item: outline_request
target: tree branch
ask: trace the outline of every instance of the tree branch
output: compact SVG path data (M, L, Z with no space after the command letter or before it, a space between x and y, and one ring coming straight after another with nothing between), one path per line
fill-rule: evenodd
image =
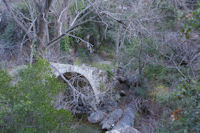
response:
M30 35L28 28L25 27L23 23L20 22L11 9L9 5L6 0L3 0L3 2L5 5L9 13L17 24L24 32L25 30L25 32L28 36L31 40L33 37L31 33Z
M70 26L67 31L64 32L66 33L64 33L52 40L45 46L47 46L46 50L47 49L53 45L67 34L71 31L77 27L86 23L90 21L90 19L79 23L77 24L75 24L75 23L80 15L82 14L92 6L93 5L90 5L88 6L79 13L78 13L70 25Z

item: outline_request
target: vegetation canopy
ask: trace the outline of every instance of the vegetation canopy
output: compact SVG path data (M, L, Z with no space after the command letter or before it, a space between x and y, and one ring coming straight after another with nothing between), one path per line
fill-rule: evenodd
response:
M54 133L77 132L72 129L81 127L80 133L84 133L84 129L90 129L90 125L96 132L105 132L102 130L108 130L121 129L125 132L136 129L142 133L200 133L200 98L200 0L0 0L0 132L7 133ZM90 123L95 123L101 126L93 125ZM86 122L85 117L89 117ZM82 128L82 124L87 126ZM127 125L126 130L123 125Z
M11 87L11 77L3 70L0 71L0 98L1 104L0 111L1 109L0 115L1 119L0 123L1 127L1 132L26 132L35 133L42 132L40 133L55 132L69 132L69 126L72 121L72 116L70 112L62 109L57 111L54 106L55 98L59 91L63 91L65 85L57 80L55 76L52 73L49 64L46 60L39 59L33 66L29 66L25 69L19 72L20 76L18 83Z

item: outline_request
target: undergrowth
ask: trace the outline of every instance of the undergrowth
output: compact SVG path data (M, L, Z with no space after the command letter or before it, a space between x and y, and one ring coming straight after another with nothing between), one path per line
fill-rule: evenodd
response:
M8 75L6 71L0 69L0 132L6 133L10 132L15 133L37 133L60 132L68 132L70 129L70 124L72 121L72 116L70 112L62 109L57 111L53 105L55 97L59 92L64 90L65 86L63 83L59 82L55 76L51 73L51 69L48 62L45 60L39 59L33 66L29 66L20 73L20 79L16 85L12 86L10 84L12 78Z

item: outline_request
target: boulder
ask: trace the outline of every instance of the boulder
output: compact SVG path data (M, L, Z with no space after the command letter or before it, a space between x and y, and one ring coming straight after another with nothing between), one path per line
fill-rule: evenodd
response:
M122 128L109 131L105 132L108 133L140 133L138 130L132 127L128 126Z
M119 107L118 106L118 105L116 101L108 99L104 99L104 101L103 101L101 106L100 109L101 110L103 110L105 112L110 112Z
M98 111L91 113L89 117L88 116L88 121L91 123L97 123L101 121L102 121L106 114L105 112L98 110L100 111Z
M132 102L128 104L128 105L124 110L123 116L120 120L114 127L113 129L120 129L124 127L130 126L130 127L134 126L134 122L136 107L135 109L135 104L132 100Z
M99 124L102 125L102 129L110 130L115 124L118 120L119 122L119 120L122 116L123 112L122 109L115 109L115 110L108 114L106 118Z

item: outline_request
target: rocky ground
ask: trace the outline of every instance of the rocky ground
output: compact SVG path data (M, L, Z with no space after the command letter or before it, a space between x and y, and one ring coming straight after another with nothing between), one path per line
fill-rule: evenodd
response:
M129 95L130 96L124 96L120 102L112 101L106 103L101 107L100 107L98 111L91 113L89 117L88 116L88 121L91 123L98 123L102 128L102 130L108 131L105 133L139 133L139 131L138 130L134 128L134 122L136 110L136 104L133 96Z

